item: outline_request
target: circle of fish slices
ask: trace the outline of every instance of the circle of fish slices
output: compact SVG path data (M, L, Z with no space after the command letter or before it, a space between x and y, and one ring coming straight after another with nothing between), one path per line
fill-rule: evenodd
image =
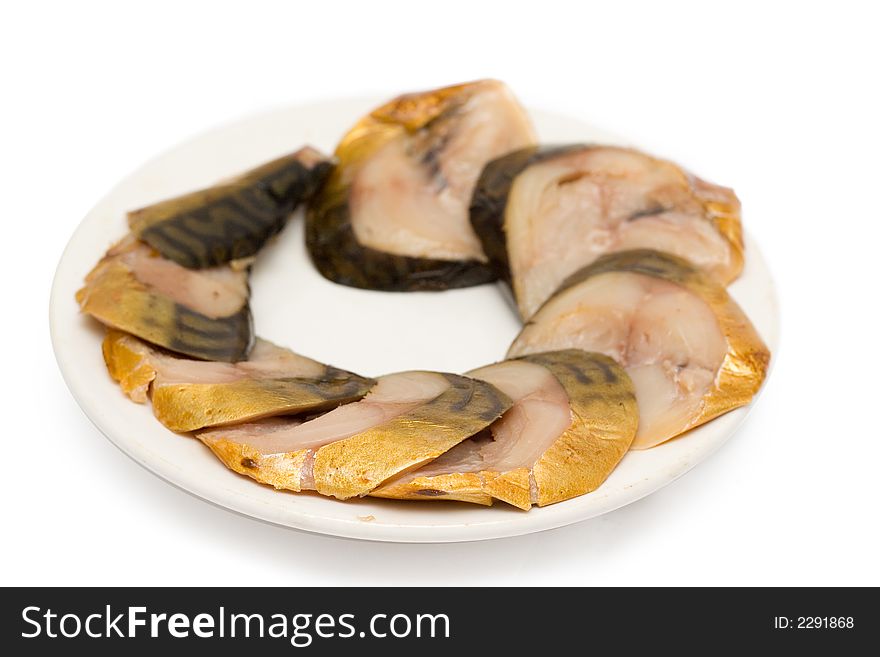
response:
M128 213L130 233L107 251L76 296L82 310L107 326L102 352L109 373L132 401L151 404L155 417L171 431L194 435L232 471L284 491L311 491L341 499L368 496L405 500L448 500L490 505L497 499L524 510L562 501L597 490L629 450L651 448L750 401L763 383L771 355L753 325L723 287L739 275L744 259L739 203L732 190L700 180L671 163L630 149L592 144L539 146L528 115L503 82L483 80L396 98L365 116L343 137L332 159L309 146L215 185ZM254 336L247 277L254 258L300 204L306 204L306 240L314 264L325 277L340 284L375 290L439 290L504 280L509 285L524 323L505 360L461 374L413 370L371 378L321 363Z

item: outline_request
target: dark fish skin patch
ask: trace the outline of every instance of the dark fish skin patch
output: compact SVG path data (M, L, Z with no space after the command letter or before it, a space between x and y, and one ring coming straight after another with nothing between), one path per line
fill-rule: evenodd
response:
M564 366L575 378L578 382L587 385L591 385L593 381L582 369L573 365L569 363L565 363ZM612 381L607 378L607 374L606 373L606 380Z
M171 334L169 340L168 349L200 359L233 362L245 359L254 341L251 311L248 304L234 314L224 318L210 319L183 306L177 305ZM212 330L205 330L201 325L210 325Z
M298 205L312 196L333 168L328 160L306 167L295 154L270 163L244 174L234 181L157 204L132 213L133 229L139 238L148 243L164 256L185 267L196 269L215 266L256 254L268 240L280 231L289 216ZM212 198L200 197L215 190L220 195ZM174 210L174 203L180 203L179 212ZM139 221L146 224L134 228Z
M310 206L306 216L306 240L311 260L322 275L333 282L355 288L397 292L418 291L438 291L482 285L497 280L494 271L489 265L472 260L452 261L401 256L363 246L356 240L351 223L347 189L329 190L326 184L325 189Z
M484 167L475 188L469 210L470 222L481 242L484 252L488 257L493 271L500 278L510 284L511 278L507 248L505 226L506 207L511 188L516 178L524 171L534 165L590 146L583 144L558 146L531 146L513 152L491 161Z
M448 493L444 491L433 489L421 489L415 492L418 493L416 494L428 497L438 497L447 495Z
M595 361L595 363L598 368L602 370L604 377L606 382L610 383L614 383L618 381L618 376L609 364L604 362L600 360Z
M677 284L683 284L702 275L691 263L672 255L648 249L637 249L607 254L569 276L558 288L554 295L547 300L545 304L557 296L582 283L593 276L615 272L630 272L664 280Z

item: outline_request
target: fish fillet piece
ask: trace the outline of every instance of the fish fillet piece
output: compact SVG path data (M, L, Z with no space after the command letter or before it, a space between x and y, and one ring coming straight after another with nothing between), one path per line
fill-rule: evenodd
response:
M335 150L339 165L311 204L307 217L307 243L314 263L327 279L350 286L386 290L432 290L479 285L495 278L469 219L468 208L473 190L484 164L497 157L537 141L527 114L504 84L491 79L404 95L372 111L349 131Z
M274 160L214 186L160 202L129 213L128 220L133 234L150 245L165 257L185 267L192 268L214 267L235 260L255 255L267 240L276 234L299 203L312 196L332 169L331 161L312 147L305 147L296 152Z
M488 383L452 374L418 371L410 371L383 376L363 400L345 405L307 422L282 419L209 430L196 434L228 468L276 488L295 491L312 490L341 499L365 495L388 479L427 463L487 427L509 408L511 401L505 394Z
M424 467L389 482L371 493L375 496L399 499L457 500L489 505L497 498L527 511L534 503L543 506L585 494L598 488L620 461L633 441L638 423L638 412L633 385L624 370L607 356L578 350L561 350L522 357L471 371L468 375L491 383L513 400L513 406L491 426L491 436L468 439Z
M87 276L84 287L77 292L76 298L81 310L106 325L129 333L167 349L199 359L234 362L246 358L254 342L251 312L249 306L248 268L238 263L200 270L187 269L160 255L151 247L129 235L111 248Z
M647 249L606 255L569 278L555 295L538 310L510 347L508 357L559 349L576 348L606 354L623 366L634 383L640 419L633 449L650 448L735 408L747 404L759 390L766 375L771 354L750 321L720 283L681 258Z
M568 276L607 253L646 248L670 253L687 259L726 285L736 278L744 267L740 204L733 190L702 181L674 164L628 148L594 145L570 145L550 147L528 147L494 160L485 167L477 186L470 209L472 222L500 276L511 284L522 318L527 320Z
M110 328L103 343L103 352L108 371L132 400L143 404L150 396L155 416L169 429L179 432L243 422L278 415L290 415L319 412L362 398L376 381L310 359L258 338L248 360L232 363L191 360L158 350L128 334Z

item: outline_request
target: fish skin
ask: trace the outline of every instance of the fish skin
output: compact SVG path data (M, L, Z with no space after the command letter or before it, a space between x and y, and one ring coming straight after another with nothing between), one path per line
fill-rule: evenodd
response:
M514 289L507 247L507 235L505 227L507 203L511 189L517 177L532 166L579 151L604 147L596 144L577 143L573 144L533 146L518 150L493 160L487 164L478 180L470 206L470 221L497 276ZM732 260L732 276L721 281L724 285L728 285L739 276L744 265L744 243L739 202L718 198L718 188L676 166L689 186L693 196L702 206L707 219L724 238L730 247Z
M277 490L284 490L301 493L303 468L312 450L305 449L286 453L264 454L245 444L223 439L207 440L198 436L225 466L239 474L251 477L261 483L273 486Z
M115 329L108 329L102 344L102 352L105 364L112 379L116 381L127 396L137 403L146 403L150 387L157 374L155 368L144 358L143 354L126 344L128 334L122 332Z
M570 394L573 421L571 426L541 457L532 469L537 492L537 505L545 506L593 491L601 485L627 452L636 435L639 414L632 382L624 370L612 359L603 355L586 352L591 361L574 371L568 366L579 350L562 351L527 355L521 359L547 367L567 391L583 390L584 394Z
M236 313L225 317L211 318L194 311L150 289L138 280L130 269L114 255L108 255L101 260L86 278L86 285L76 293L76 299L82 312L91 315L106 326L125 331L156 345L199 359L232 362L245 359L253 344L253 321L249 305L245 303Z
M502 392L488 383L455 374L444 374L451 386L436 398L379 426L320 448L315 455L314 472L316 488L319 493L343 499L365 495L390 478L431 461L462 441L487 427L512 405L512 401Z
M337 148L335 155L339 162L319 193L309 203L306 216L306 240L311 259L321 274L333 282L357 288L390 291L436 291L480 285L494 281L497 275L489 264L472 260L447 260L398 255L363 246L358 242L351 223L349 198L352 170L387 143L403 134L417 131L454 109L475 83L466 83L429 91L403 95L374 110L355 125L344 137Z
M532 474L529 468L522 467L503 472L485 471L480 473L483 479L485 492L493 498L507 503L527 512L532 506Z
M572 423L537 460L531 468L522 467L502 472L491 470L459 473L453 472L423 477L416 477L408 481L393 481L372 492L372 496L396 499L427 499L464 501L485 504L496 498L523 510L529 510L533 504L544 506L582 495L598 488L627 452L635 436L638 423L638 414L632 382L621 367L604 355L571 349L527 355L518 359L546 367L568 393Z
M469 207L470 221L497 276L511 286L512 284L504 224L504 215L511 186L518 175L530 166L584 147L582 144L557 146L533 146L524 148L491 161L484 168L478 181Z
M486 485L482 473L463 473L459 472L419 478L412 480L410 495L405 499L420 500L438 500L467 502L491 507L494 497L486 490ZM371 492L371 496L389 499L404 499L395 495L394 491L399 489L393 486L388 488L384 486Z
M720 283L685 260L669 254L645 249L607 254L566 279L551 299L544 303L545 307L556 296L595 276L616 272L629 272L661 279L685 288L700 297L714 313L727 343L727 350L712 386L702 398L701 409L691 420L684 431L694 428L738 407L748 404L761 387L766 377L771 356L770 351L747 316ZM510 347L509 356L517 356L518 336ZM540 308L532 317L532 322L540 321Z
M296 152L277 159L246 172L228 181L130 212L128 216L129 225L133 233L166 257L185 267L195 269L215 266L255 255L267 240L279 232L294 209L315 193L332 169L332 161L307 146Z
M102 348L109 373L132 399L139 402L146 401L149 389L154 414L160 422L172 431L187 432L207 427L228 425L278 415L289 415L324 411L344 403L358 400L368 393L376 381L325 364L322 375L315 377L262 378L246 377L236 381L220 383L183 383L155 385L157 370L149 361L149 346L135 342L135 338L120 331L109 330L104 340Z
M315 381L294 378L276 379L248 379L226 384L178 384L164 386L154 389L153 400L155 416L169 429L179 432L187 432L210 426L220 426L279 415L292 415L330 410L340 404L358 400L366 394L372 385L372 380L352 375L345 380L329 378Z

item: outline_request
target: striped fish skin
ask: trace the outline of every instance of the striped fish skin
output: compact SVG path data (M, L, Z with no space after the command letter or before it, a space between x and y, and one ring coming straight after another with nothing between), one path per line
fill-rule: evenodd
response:
M312 148L306 147L296 152L277 159L215 186L161 202L129 213L128 220L132 232L164 256L187 268L201 268L212 267L255 255L268 240L280 231L295 208L314 194L332 169L331 161Z
M482 93L498 93L501 83L485 80L401 96L376 109L355 125L340 142L335 154L339 163L321 190L309 204L306 225L307 244L313 263L323 276L334 282L352 287L389 291L433 291L480 285L495 280L495 273L486 261L467 218L470 191L464 199L460 190L454 194L442 171L444 149L457 134L456 121L470 100ZM413 237L404 244L388 245L377 237L378 244L361 243L356 226L359 204L386 191L402 188L406 199L419 198L421 211L405 212L395 205L398 216L394 221L407 221L406 229L396 232ZM432 197L431 202L411 193L412 180L395 184L360 186L365 171L374 160L395 145L401 146L401 157L409 158L405 171L424 174L424 197ZM460 202L463 224L461 242L455 249L442 253L437 240L424 237L415 217L430 214L436 225L447 225L458 213L441 209ZM510 149L535 141L531 127L516 124L507 131L515 141ZM525 113L513 100L513 104L526 123ZM470 251L463 246L470 240L474 243ZM444 203L437 200L445 192Z
M144 253L150 249L130 236L109 250L107 254L86 277L85 286L75 294L81 310L106 325L134 335L153 344L197 359L233 362L246 359L254 341L252 316L246 296L242 300L233 299L232 304L238 307L220 316L198 311L174 299L170 294L140 280L133 269L132 258L140 259L160 256ZM231 270L222 274L240 278L240 284L246 288L247 271L235 272ZM180 267L180 276L209 277L211 273L193 272Z
M412 411L362 433L328 445L317 451L314 463L316 490L320 493L343 499L365 495L391 477L431 461L461 442L486 428L506 411L512 403L508 396L490 384L456 374L444 374L450 384L450 388L436 398Z
M541 507L588 493L598 488L615 468L628 450L636 435L639 415L633 384L626 372L612 359L600 354L575 350L564 350L555 352L528 355L521 359L545 367L550 370L568 393L573 417L572 425L541 457L533 468L533 477L537 491L535 502Z
M590 144L570 144L524 148L492 161L483 169L471 202L470 219L497 274L512 287L523 320L527 320L567 276L607 253L644 248L666 251L691 260L726 285L741 273L744 261L740 203L733 190L701 180L672 163L628 148Z
M494 383L513 398L512 414L522 404L522 416L513 420L519 429L511 434L500 434L500 424L514 418L502 417L494 427L496 443L464 442L424 469L394 480L374 491L373 496L395 499L462 501L486 505L498 499L526 511L534 504L545 506L586 494L598 488L622 459L634 439L638 423L638 412L633 385L625 371L611 359L601 354L570 349L529 355L473 371L471 375L491 377L493 369L523 362L545 369L558 384L570 418L567 425L553 421L536 408L526 409L530 394L506 388L500 380ZM496 441L536 439L535 428L546 433L544 425L552 421L551 443L535 458L533 444L518 445ZM537 408L548 401L541 397ZM513 467L500 468L502 461ZM525 451L511 458L517 449Z
M194 361L159 351L128 334L110 328L103 343L104 360L112 377L132 400L142 403L150 396L155 417L172 431L187 432L209 427L239 423L280 415L295 415L325 411L342 404L358 400L368 393L376 381L298 355L259 339L249 360L234 364Z

